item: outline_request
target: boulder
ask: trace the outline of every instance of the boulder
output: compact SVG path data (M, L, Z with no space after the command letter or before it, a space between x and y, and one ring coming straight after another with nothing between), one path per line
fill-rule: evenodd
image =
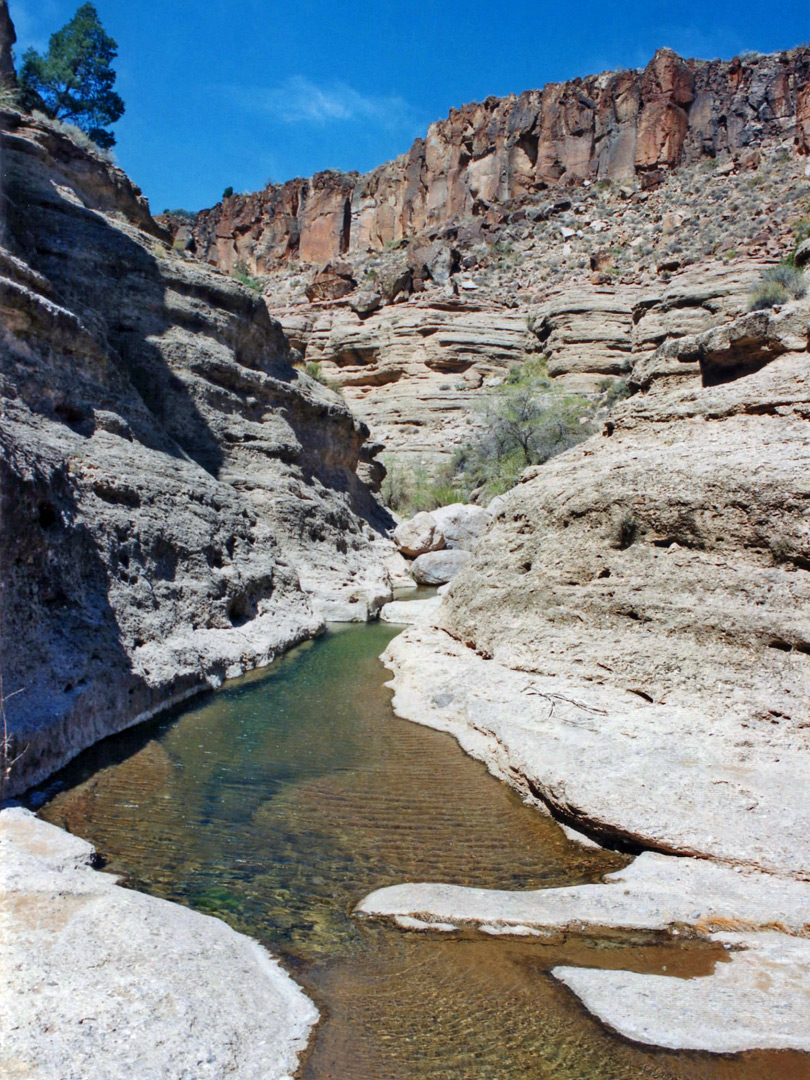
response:
M429 552L419 556L413 563L411 569L412 576L419 584L430 585L442 585L453 579L470 561L472 557L469 551L456 549L452 550L447 550Z
M414 272L414 277L423 280L430 279L439 284L444 284L448 282L453 272L458 269L460 256L457 250L446 244L438 241L427 244L421 243L414 244L409 252L409 264Z
M419 512L411 519L400 524L395 531L394 539L400 551L407 556L414 557L443 548L445 544L445 538L435 519L431 514L424 512Z
M410 293L412 286L412 270L403 261L392 264L380 270L377 281L377 287L383 299L388 303L392 303L400 293Z
M431 511L431 516L444 536L447 548L458 548L471 551L487 527L491 519L489 514L484 508L470 504L456 503Z
M352 275L352 267L347 262L333 262L326 265L316 274L313 280L307 287L305 291L307 298L311 301L326 301L339 299L347 295L355 289L357 284Z
M380 308L382 304L382 297L378 291L365 289L361 291L349 302L352 310L361 318L369 315Z

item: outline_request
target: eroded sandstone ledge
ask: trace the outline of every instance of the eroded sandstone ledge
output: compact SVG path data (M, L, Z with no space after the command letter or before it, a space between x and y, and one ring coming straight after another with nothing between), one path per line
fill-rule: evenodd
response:
M726 1051L760 1047L807 1048L808 966L807 882L810 878L810 823L805 787L810 763L810 437L810 304L803 300L776 311L750 313L707 331L667 342L635 365L630 378L641 390L612 415L601 434L528 473L504 501L466 568L452 583L440 608L392 642L384 658L394 672L394 710L400 715L453 733L468 752L566 824L602 842L649 852L604 885L509 895L437 885L399 885L364 900L359 909L417 930L472 925L490 933L598 932L606 928L694 933L740 950L709 979L685 983L665 977L562 969L555 973L609 1024L632 1038L664 1046Z
M376 476L365 427L338 397L292 366L288 342L261 299L239 284L172 249L136 187L118 168L72 141L59 127L6 111L2 117L2 244L0 256L2 322L0 453L3 689L16 760L6 794L22 790L42 779L92 742L200 689L265 663L293 644L322 631L325 619L368 619L391 594L389 519L365 481Z

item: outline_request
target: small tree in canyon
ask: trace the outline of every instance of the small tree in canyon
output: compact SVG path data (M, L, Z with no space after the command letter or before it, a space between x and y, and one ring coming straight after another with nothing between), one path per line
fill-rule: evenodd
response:
M116 76L111 64L117 54L117 43L104 31L94 6L88 3L80 6L72 20L50 37L48 52L44 56L29 48L24 55L19 79L24 105L30 109L39 108L54 119L73 123L87 134L101 148L108 149L115 144L115 136L106 128L123 116L125 105L113 88Z
M481 407L481 435L458 453L455 464L469 486L484 486L489 495L501 493L514 485L522 471L529 466L541 463L586 438L593 431L585 421L593 411L590 402L580 395L564 393L549 380L544 362L532 359L511 370L507 379L488 393Z

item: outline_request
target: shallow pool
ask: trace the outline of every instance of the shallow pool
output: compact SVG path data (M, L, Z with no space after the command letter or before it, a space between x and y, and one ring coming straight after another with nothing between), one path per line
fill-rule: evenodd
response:
M299 1075L306 1080L634 1080L652 1078L755 1080L810 1080L810 1056L764 1053L723 1057L642 1049L614 1035L586 1014L574 997L547 974L557 963L579 963L699 977L724 958L715 948L573 939L554 945L407 933L355 919L351 909L374 888L403 881L437 881L516 889L582 883L623 865L625 857L572 843L551 819L544 817L460 750L453 738L395 718L378 655L398 629L375 625L344 628L293 650L264 673L247 677L164 718L111 738L84 754L56 778L61 787L39 813L89 840L129 885L212 914L267 944L319 1005L323 1018Z

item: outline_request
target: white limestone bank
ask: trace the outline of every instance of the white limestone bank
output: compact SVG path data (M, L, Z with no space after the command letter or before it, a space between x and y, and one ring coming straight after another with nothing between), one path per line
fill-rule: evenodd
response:
M106 1080L123 1075L145 1080L238 1076L242 1080L284 1080L293 1074L319 1012L261 945L227 927L222 921L119 886L114 877L91 869L92 846L16 807L0 813L0 1008L4 1032L0 1052L0 1075L38 1080Z
M648 851L617 883L530 894L486 893L437 885L403 886L363 901L361 909L414 929L472 924L489 933L599 932L603 928L698 935L740 950L711 977L692 980L565 968L556 973L599 1017L630 1038L662 1046L722 1051L771 1048L810 1049L810 895L810 805L805 794L810 767L810 484L810 353L810 304L805 300L772 312L756 311L698 335L673 338L634 366L630 382L640 391L613 413L601 434L525 474L503 502L464 570L454 580L432 622L413 625L391 643L384 660L394 671L394 710L401 716L450 732L494 773L569 825L594 838Z
M404 929L443 931L472 927L492 935L511 935L554 940L571 933L597 936L675 933L707 940L728 949L728 963L718 963L710 977L685 979L623 971L557 967L552 973L575 993L589 1009L617 1031L633 1040L674 1049L696 1049L727 1053L756 1048L810 1050L810 941L807 937L810 908L810 884L750 871L741 873L705 860L677 859L654 853L644 853L625 869L606 876L602 884L519 892L477 889L438 884L399 885L382 889L363 899L357 910L362 915L389 918Z

